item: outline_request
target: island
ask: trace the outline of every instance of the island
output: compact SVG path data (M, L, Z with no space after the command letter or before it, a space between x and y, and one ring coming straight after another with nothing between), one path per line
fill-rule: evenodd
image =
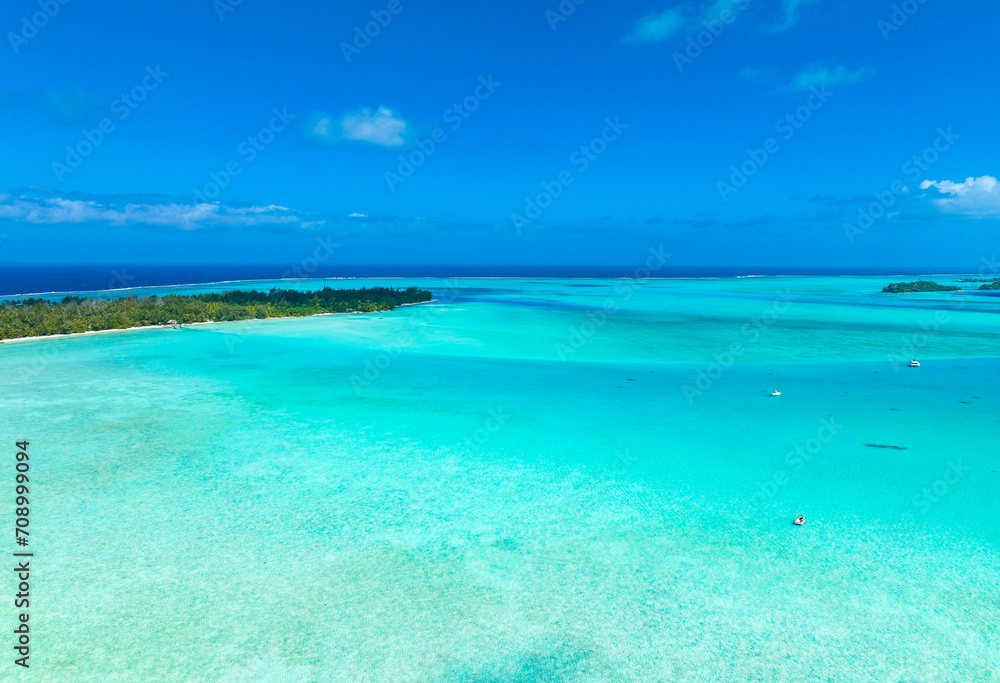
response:
M996 280L989 281L988 284L984 284L979 287L980 290L1000 290L1000 279L994 279Z
M933 292L962 291L962 287L941 285L935 282L919 280L914 282L909 282L893 283L883 288L882 292L887 293L912 293Z
M58 301L41 298L0 301L0 340L163 325L174 326L193 323L233 321L339 313L388 311L402 305L431 301L431 292L413 287L402 289L375 287L355 289L335 289L327 287L317 291L303 291L271 288L268 292L253 290L237 290L215 293L139 297L135 295L118 298L90 298L67 296Z

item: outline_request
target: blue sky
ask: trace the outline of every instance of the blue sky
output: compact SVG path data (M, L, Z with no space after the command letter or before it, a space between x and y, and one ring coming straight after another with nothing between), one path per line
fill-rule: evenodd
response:
M208 0L147 3L17 0L3 4L0 52L0 263L296 262L313 252L319 240L336 241L331 263L622 264L642 261L650 246L665 245L676 265L975 266L996 254L1000 223L1000 137L996 133L1000 55L995 46L1000 7L987 0L883 2L817 0L685 2L491 1L463 4L413 0L332 3Z

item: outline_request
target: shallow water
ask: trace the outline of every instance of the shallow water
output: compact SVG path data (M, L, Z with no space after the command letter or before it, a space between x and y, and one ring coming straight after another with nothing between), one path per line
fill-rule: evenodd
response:
M424 285L438 301L385 313L232 323L11 343L0 346L0 435L32 441L33 677L41 680L636 681L768 680L997 681L1000 610L1000 455L1000 298L973 294L881 295L888 278L782 278L704 280L397 280L350 284ZM806 514L806 527L790 525L796 513ZM915 350L923 366L904 367Z

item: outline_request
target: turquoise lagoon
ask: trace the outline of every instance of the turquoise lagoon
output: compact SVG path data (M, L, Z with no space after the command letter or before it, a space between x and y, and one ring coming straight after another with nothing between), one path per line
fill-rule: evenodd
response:
M436 302L383 313L203 325L8 343L0 346L0 429L12 464L14 439L32 441L32 680L527 681L1000 681L1000 298L975 294L882 295L881 287L897 278L766 278L633 281L512 279L295 281L295 287L415 284L435 291ZM139 293L205 291L234 285L139 289ZM289 282L254 282L239 287L289 286ZM923 367L904 367L915 351Z

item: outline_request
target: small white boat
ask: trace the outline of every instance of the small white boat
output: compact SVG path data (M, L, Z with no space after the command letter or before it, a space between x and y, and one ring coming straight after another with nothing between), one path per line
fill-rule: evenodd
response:
M776 390L769 395L773 397L781 396L781 392L780 392Z
M793 523L796 525L801 526L805 524L805 518L804 516L800 514L795 519Z
M920 367L920 363L915 358L909 362L908 365L910 367Z

